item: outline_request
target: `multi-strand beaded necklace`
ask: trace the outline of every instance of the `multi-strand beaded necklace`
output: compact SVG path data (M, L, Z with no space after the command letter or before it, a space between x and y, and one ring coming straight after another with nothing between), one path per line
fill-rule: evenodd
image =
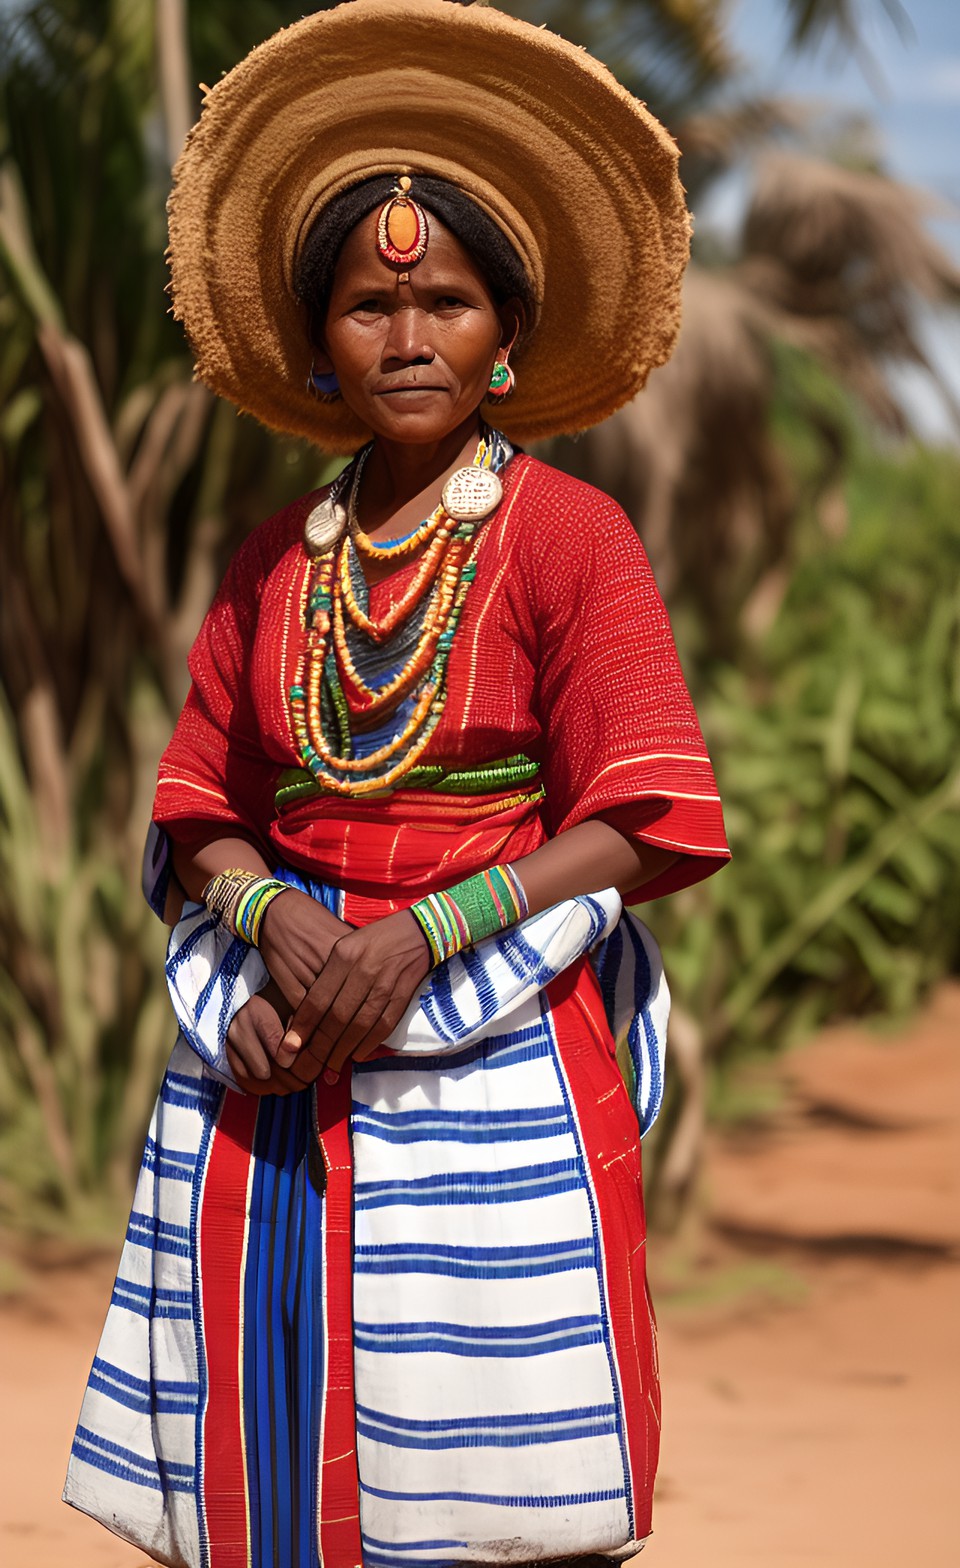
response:
M322 791L358 798L390 790L408 778L425 751L445 706L447 665L459 621L476 569L476 536L484 519L456 517L441 504L413 533L381 545L369 540L357 524L356 496L369 447L359 454L332 494L318 528L306 527L307 548L320 546L308 593L306 612L306 644L289 698L296 741L303 764ZM410 558L427 545L408 586L383 617L372 616L360 556L379 561ZM499 472L513 454L501 433L484 429L473 467Z

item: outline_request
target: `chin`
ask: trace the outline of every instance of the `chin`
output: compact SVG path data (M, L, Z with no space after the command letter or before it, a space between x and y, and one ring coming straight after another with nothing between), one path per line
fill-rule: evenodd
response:
M376 420L367 419L368 425L375 435L394 440L423 443L441 440L459 427L472 414L452 413L448 405L444 408L426 406L421 409L391 410L389 418L385 418L382 411Z

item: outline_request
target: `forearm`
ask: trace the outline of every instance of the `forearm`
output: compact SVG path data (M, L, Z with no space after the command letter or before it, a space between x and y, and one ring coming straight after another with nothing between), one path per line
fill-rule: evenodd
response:
M271 870L256 847L247 839L234 836L223 836L186 844L174 842L172 852L173 865L176 876L187 897L196 903L201 901L203 890L212 877L223 871L236 868L245 870L260 876L271 876Z
M530 854L511 863L522 885L530 913L534 914L565 899L613 887L622 894L634 892L657 877L677 859L677 853L626 837L611 825L597 818L591 818L552 839Z

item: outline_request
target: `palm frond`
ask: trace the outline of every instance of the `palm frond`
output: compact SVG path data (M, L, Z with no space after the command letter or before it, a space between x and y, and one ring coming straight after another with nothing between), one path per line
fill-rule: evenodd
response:
M817 48L832 34L849 49L857 50L862 44L863 12L862 0L786 0L790 44L795 47ZM908 39L914 36L908 10L897 0L875 0L876 8L886 14L902 38Z
M886 371L891 361L907 361L937 375L924 349L918 325L918 300L940 303L960 300L960 270L933 238L924 222L936 208L931 198L881 174L781 152L767 157L761 164L744 225L740 278L773 333L817 356L851 387L877 417L895 428L905 429L905 417L891 389ZM939 378L941 393L950 400L950 388Z

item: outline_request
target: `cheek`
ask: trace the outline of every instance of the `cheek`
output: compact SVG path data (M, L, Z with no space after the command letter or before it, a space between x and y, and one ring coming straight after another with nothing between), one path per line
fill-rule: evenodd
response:
M362 376L378 364L383 331L381 322L378 318L365 323L352 319L340 320L332 329L328 329L326 340L327 352L334 363L345 375Z
M465 382L486 378L500 341L499 324L480 323L469 321L453 324L442 347L451 365Z

